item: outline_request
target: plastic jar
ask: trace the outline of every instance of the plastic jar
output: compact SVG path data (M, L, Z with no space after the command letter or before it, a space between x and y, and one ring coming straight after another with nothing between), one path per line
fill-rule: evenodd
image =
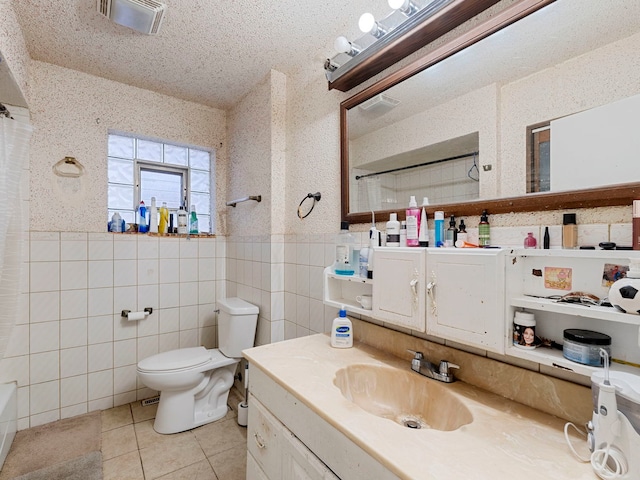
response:
M513 325L513 345L518 348L527 349L535 349L537 344L535 335L536 321L533 313L520 311L516 311L514 316Z
M610 355L611 337L605 334L588 330L576 329L566 329L564 332L563 356L569 360L586 365L599 367L603 366L603 360L600 354L600 349L604 348Z

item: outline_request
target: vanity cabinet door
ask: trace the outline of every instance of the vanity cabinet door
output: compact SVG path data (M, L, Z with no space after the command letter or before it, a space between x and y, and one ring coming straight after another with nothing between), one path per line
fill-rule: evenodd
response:
M284 436L283 443L283 464L282 466L283 472L282 480L339 480L339 478L310 450L293 434L287 431Z
M246 480L269 480L260 467L250 452L247 452L246 478Z
M373 303L372 315L376 318L388 323L408 328L420 332L426 332L425 297L425 248L377 248L374 253Z
M504 266L504 252L498 249L427 249L427 333L437 336L498 353L504 353L504 303L505 299Z
M284 432L284 427L253 395L249 395L249 405L247 435L247 448L249 453L255 460L266 476L270 479L274 480L282 478L282 440Z

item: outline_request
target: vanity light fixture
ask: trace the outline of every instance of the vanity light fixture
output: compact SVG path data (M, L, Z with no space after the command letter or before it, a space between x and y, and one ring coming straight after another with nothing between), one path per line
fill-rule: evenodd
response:
M381 26L374 18L373 14L369 13L363 13L360 18L358 24L360 30L364 33L368 33L378 39L387 34L388 30Z
M344 36L340 36L335 39L334 46L335 50L340 53L345 53L350 56L353 57L361 52L361 48L360 48L352 43Z
M427 23L428 19L449 5L461 0L387 0L393 11L378 22L371 13L364 13L360 18L358 24L364 35L352 42L341 36L336 39L334 46L338 53L335 57L327 60L324 65L325 74L330 85L342 76L361 64L369 62L371 58L391 45L395 45L407 34ZM499 0L490 0L495 2Z
M408 17L412 16L414 14L418 11L418 7L413 1L409 0L388 0L388 4L391 9L397 10L401 12Z
M157 34L159 30L166 11L166 5L156 0L96 0L96 2L98 12L118 24L148 35Z

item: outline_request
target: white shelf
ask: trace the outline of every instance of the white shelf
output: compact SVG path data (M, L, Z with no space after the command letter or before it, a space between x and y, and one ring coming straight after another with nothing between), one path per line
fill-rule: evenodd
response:
M640 256L640 251L628 250L601 250L567 249L555 248L557 249L529 249L517 248L510 251L511 255L523 257L555 257L578 258L605 258L603 259L615 258L628 259Z
M367 284L373 284L373 280L359 276L355 275L340 275L330 272L326 272L327 277L335 279L342 281L353 282ZM332 267L327 267L328 270Z
M582 317L640 326L640 315L626 314L618 311L612 307L591 306L566 303L560 303L556 301L548 299L529 297L515 297L510 300L512 306L575 316L576 317Z
M562 351L550 348L538 348L531 350L521 349L510 345L506 350L507 355L524 359L538 363L583 375L590 377L593 372L602 371L602 367L594 367L574 362L565 358ZM640 369L635 367L612 362L610 367L612 371L620 371L640 375Z

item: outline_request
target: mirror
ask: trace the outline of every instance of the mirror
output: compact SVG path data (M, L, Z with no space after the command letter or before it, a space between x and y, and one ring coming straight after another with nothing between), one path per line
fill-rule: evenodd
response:
M569 143L569 155L560 156L561 130L556 123L579 123L622 102L638 104L640 65L637 53L640 49L640 2L629 0L603 2L596 0L563 0L532 9L520 1L458 38L429 53L341 104L342 203L344 219L354 223L371 221L371 209L382 213L377 219L386 219L385 212L396 211L402 215L411 195L430 198L430 212L441 209L456 215L475 215L485 208L491 213L630 204L640 190L640 170L611 167L612 158L622 155L609 146L632 140L627 134L595 145L603 130L598 128L597 135L580 129ZM527 194L528 136L532 126L551 123L551 192ZM599 151L599 158L588 163L589 177L598 179L599 185L571 172L579 166L560 168L564 158L581 157L588 151ZM581 145L580 155L572 155L571 143ZM624 176L606 178L611 171L625 171ZM620 185L620 177L631 183Z

